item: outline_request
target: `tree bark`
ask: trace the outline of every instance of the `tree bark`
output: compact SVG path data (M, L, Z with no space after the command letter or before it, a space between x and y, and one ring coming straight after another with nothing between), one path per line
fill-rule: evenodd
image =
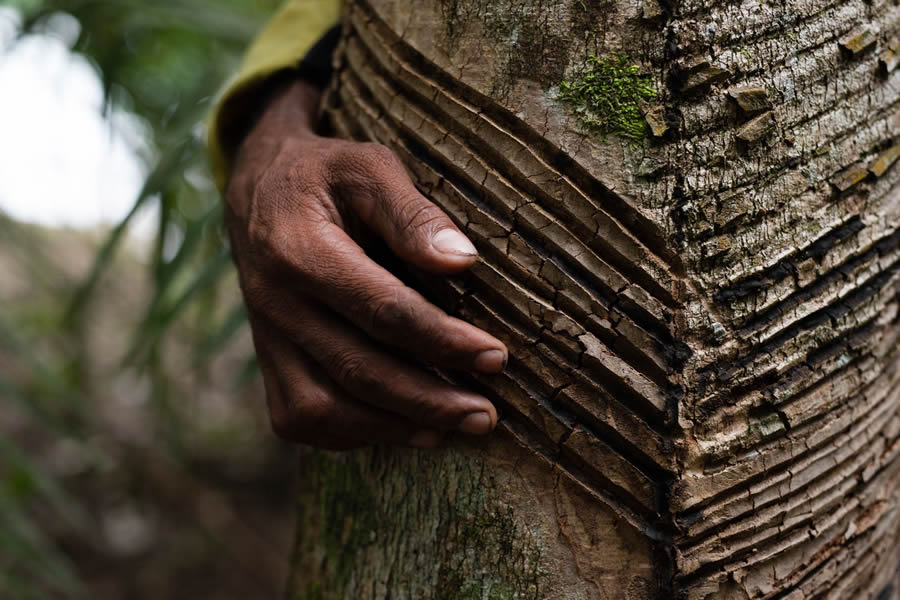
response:
M900 598L900 166L900 5L894 0L752 0L657 2L653 0L349 0L335 78L323 112L337 135L385 142L401 156L420 189L452 215L478 245L482 258L470 274L450 281L414 273L418 285L438 304L502 338L512 350L508 371L497 378L444 374L485 393L503 409L502 427L486 441L458 438L438 452L375 449L343 454L306 452L301 462L298 539L290 596L307 599L693 598L710 599ZM611 72L616 85L596 83Z

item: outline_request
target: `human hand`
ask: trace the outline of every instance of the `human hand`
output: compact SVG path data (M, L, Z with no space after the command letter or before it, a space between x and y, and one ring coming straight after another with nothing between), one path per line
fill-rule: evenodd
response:
M417 191L399 160L385 146L319 137L313 131L320 92L310 84L295 81L278 93L246 137L237 155L227 194L227 222L264 382L273 430L282 438L325 448L344 449L379 443L425 447L437 446L444 432L489 433L497 423L497 411L486 398L449 384L401 356L407 354L448 369L494 373L503 371L508 352L499 340L469 324L447 315L367 256L360 244L371 234L384 241L398 258L424 270L448 275L471 267L477 257L475 248L446 215Z

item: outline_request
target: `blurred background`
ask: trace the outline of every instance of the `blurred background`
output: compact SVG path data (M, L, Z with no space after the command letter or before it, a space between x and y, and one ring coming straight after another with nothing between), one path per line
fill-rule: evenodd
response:
M0 599L274 598L281 595L292 540L291 453L270 435L250 340L221 226L220 201L206 167L203 122L215 93L235 69L244 48L279 2L275 0L0 0Z

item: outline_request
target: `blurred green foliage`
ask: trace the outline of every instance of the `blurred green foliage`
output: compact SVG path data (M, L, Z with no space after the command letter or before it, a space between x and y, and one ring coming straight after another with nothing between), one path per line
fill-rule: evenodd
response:
M161 365L162 341L173 322L188 323L199 363L225 345L243 325L244 315L241 305L220 306L220 283L230 275L231 267L222 227L220 198L207 171L203 123L217 90L235 69L245 46L280 2L263 0L3 0L0 5L10 6L21 15L19 35L55 35L73 41L73 49L94 64L106 92L108 116L123 111L134 114L146 125L148 176L129 216L108 233L85 280L73 282L51 267L42 247L11 222L0 219L0 237L7 247L15 248L35 275L35 304L20 312L0 312L0 360L7 363L7 377L0 369L0 403L16 404L33 426L80 442L79 411L90 391L84 372L82 334L89 327L88 308L116 256L131 218L144 206L154 202L160 209L151 259L150 296L121 367L150 373L162 414L176 414L167 410L166 380ZM31 507L38 501L74 527L90 527L77 499L69 496L21 446L0 437L0 598L84 597L71 562L58 550ZM174 452L178 452L177 426L164 431ZM68 299L43 308L39 299ZM79 451L89 455L89 445L81 445Z

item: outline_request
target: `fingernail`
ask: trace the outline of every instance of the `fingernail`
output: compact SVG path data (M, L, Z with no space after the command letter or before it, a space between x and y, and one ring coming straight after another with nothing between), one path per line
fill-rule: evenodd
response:
M432 244L437 251L444 254L448 254L464 256L477 256L477 251L471 242L461 233L453 229L443 229L435 234L432 238Z
M458 426L458 430L464 433L476 435L481 435L489 433L492 428L491 418L487 412L479 412L470 414L464 418Z
M495 349L481 352L476 357L474 363L475 370L485 373L499 373L505 368L507 359L506 355L503 351Z
M409 441L409 445L416 448L429 449L436 447L440 443L442 436L439 432L430 430L421 430L414 435Z

